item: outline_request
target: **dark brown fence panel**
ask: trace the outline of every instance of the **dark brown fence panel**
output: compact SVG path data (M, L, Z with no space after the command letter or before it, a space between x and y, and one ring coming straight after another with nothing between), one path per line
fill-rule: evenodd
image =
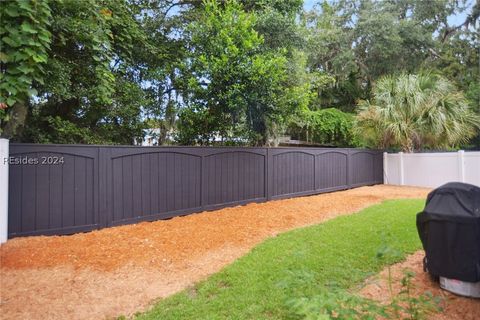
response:
M204 207L208 209L229 204L240 203L255 201L263 201L266 197L266 184L265 180L266 170L266 149L262 148L240 148L236 149L232 148L205 148L210 153L203 158L203 185L202 190Z
M100 154L107 167L106 213L108 217L106 225L116 225L145 220L152 220L170 217L184 213L201 210L201 166L202 156L196 153L196 148L164 148L142 147L111 147L101 148Z
M66 234L146 220L151 221L239 204L314 194L383 182L383 160L381 152L369 150L312 148L234 148L100 146L11 144L10 148L13 159L19 159L20 164L12 163L10 167L9 192L9 236L48 234ZM25 159L39 163L24 164Z
M269 158L269 181L270 189L269 198L274 199L284 198L332 191L367 185L371 185L383 182L383 154L379 151L356 149L296 148L274 148L268 150Z
M350 156L349 175L350 177L349 186L354 187L379 183L383 182L383 154L377 151L361 150L350 150Z
M374 164L374 183L377 184L382 184L384 183L383 179L384 179L383 157L383 152L378 151L375 153Z
M329 150L316 155L315 174L315 182L316 180L315 190L322 191L328 191L339 190L348 188L348 181L347 177L348 171L348 151L344 150L335 151Z
M294 195L311 193L315 188L315 155L308 149L283 148L279 149L269 149L269 156L271 158L269 171L271 176L270 181L272 199L288 197Z
M17 145L13 144L10 148L10 155L13 159L10 168L9 191L9 236L45 234L61 234L92 230L98 227L98 211L95 196L98 191L98 148L86 147L71 147L36 145Z

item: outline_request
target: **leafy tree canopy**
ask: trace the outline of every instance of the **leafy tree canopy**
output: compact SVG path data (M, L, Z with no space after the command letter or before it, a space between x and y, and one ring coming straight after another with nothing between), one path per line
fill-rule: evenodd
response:
M335 108L329 108L314 111L308 110L302 111L291 123L289 130L295 140L311 142L324 146L347 147L353 147L358 146L360 142L355 136L354 127L354 116Z
M458 104L480 115L479 21L480 3L469 0L406 0L398 1L344 0L318 1L313 10L304 11L302 0L81 0L9 0L0 3L0 134L13 140L29 142L130 144L143 138L146 129L156 129L160 144L227 144L276 145L281 135L297 135L309 140L336 145L355 145L360 142L350 133L352 116L359 111L364 115L365 100L377 106L379 88L384 78L401 79L403 74L436 73L458 90ZM442 135L443 143L428 141L428 146L460 145L480 148L480 133L476 130L476 138L454 141ZM324 135L333 122L342 134ZM376 145L378 140L367 137L361 144ZM451 16L458 16L453 25ZM422 142L429 140L422 134Z
M215 140L228 141L243 141L255 145L265 145L268 141L270 125L274 122L282 122L281 117L287 107L283 102L282 82L285 78L286 59L281 53L271 52L263 52L262 47L264 39L254 28L256 21L255 16L244 11L239 3L231 2L221 7L215 1L206 2L203 16L197 21L191 24L187 30L189 41L189 55L183 68L185 70L184 81L189 92L184 101L187 107L180 116L178 141L183 144L199 143L208 144Z

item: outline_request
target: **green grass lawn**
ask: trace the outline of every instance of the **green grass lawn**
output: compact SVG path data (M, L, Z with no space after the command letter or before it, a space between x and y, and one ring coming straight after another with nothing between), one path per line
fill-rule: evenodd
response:
M367 277L381 270L385 264L392 264L403 257L391 258L381 261L376 256L380 248L385 245L393 248L405 255L421 248L415 225L415 214L423 209L424 200L392 200L368 208L354 215L343 216L318 225L294 230L267 240L255 248L251 252L194 287L162 300L146 313L137 315L138 319L297 319L287 303L293 298L313 297L326 290L346 290L359 284Z

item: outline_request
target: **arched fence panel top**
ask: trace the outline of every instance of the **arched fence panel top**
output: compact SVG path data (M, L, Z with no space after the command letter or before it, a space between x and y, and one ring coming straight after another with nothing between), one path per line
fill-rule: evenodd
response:
M68 234L141 221L150 221L230 206L346 189L358 186L382 183L383 164L381 160L382 152L375 150L336 148L286 148L196 147L155 147L21 144L11 143L10 150L9 208L9 237L31 235Z
M99 157L98 148L84 146L75 148L52 146L11 144L9 159L9 208L8 231L11 236L19 235L54 234L70 233L93 230L99 228L98 194L99 190Z

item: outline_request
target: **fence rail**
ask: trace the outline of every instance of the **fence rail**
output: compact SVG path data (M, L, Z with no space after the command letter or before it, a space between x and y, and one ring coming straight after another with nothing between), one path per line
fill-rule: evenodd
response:
M383 161L381 152L361 149L289 148L175 147L136 147L65 145L10 144L9 209L9 237L46 234L68 234L135 222L161 219L229 206L327 192L383 182Z

